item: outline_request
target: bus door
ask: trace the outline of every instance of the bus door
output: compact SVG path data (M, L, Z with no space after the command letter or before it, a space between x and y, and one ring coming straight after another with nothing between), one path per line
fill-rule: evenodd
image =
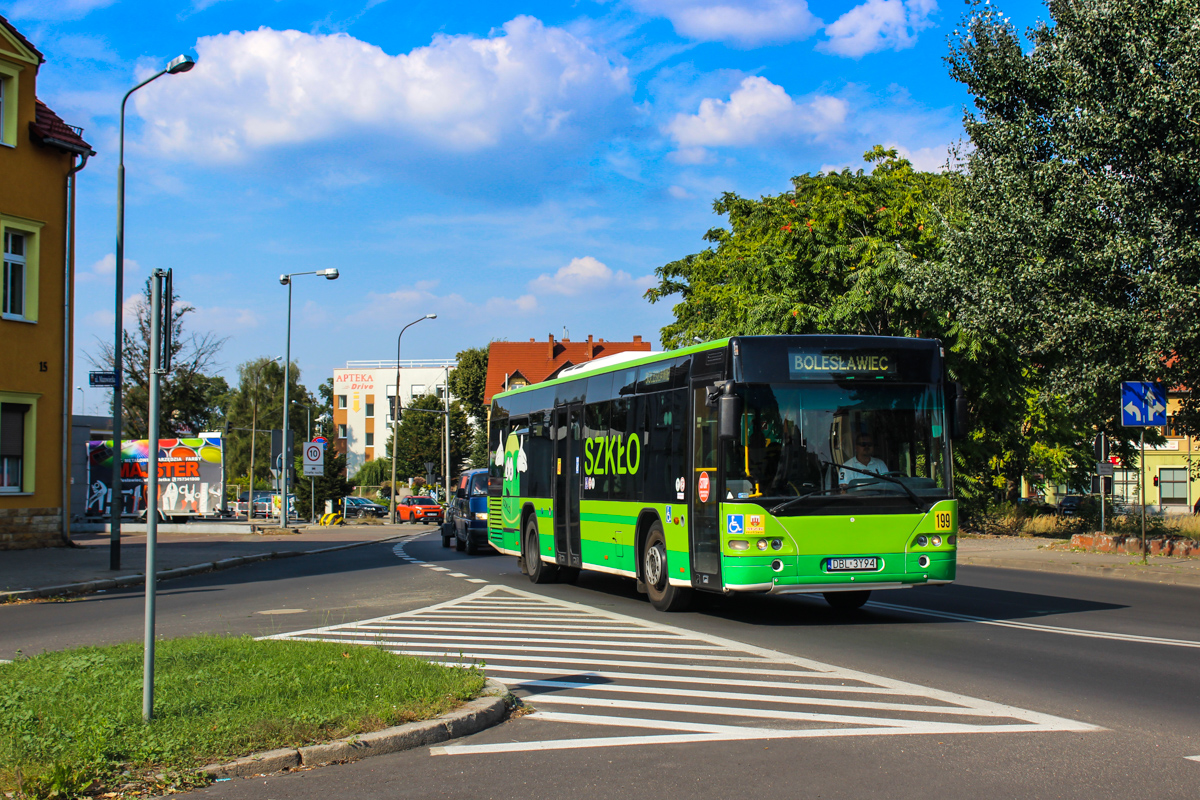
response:
M692 560L693 585L700 588L721 589L719 511L723 490L723 482L718 465L719 446L716 405L707 405L707 394L713 380L692 382L692 464L690 493L690 548Z
M583 443L582 439L583 403L572 403L554 408L555 473L554 484L554 530L557 564L576 567L581 566L580 546L581 542L579 501L581 492Z

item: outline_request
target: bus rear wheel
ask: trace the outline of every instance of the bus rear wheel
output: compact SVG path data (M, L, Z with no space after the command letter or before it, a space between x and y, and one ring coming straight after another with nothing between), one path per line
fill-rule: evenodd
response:
M523 553L523 559L527 575L533 584L542 584L554 582L557 576L557 565L549 564L542 561L540 553L540 542L536 517L531 516L526 524Z
M867 601L871 593L868 589L861 591L849 591L827 592L823 593L825 600L836 612L850 612L860 609Z
M642 555L643 578L650 601L655 608L663 612L683 611L689 606L692 599L692 589L671 585L669 580L667 556L664 533L660 523L655 522L650 529Z

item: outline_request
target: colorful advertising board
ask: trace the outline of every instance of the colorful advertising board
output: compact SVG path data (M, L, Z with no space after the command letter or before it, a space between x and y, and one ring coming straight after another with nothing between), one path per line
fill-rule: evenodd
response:
M159 439L158 482L159 506L162 516L200 516L215 515L219 510L223 491L222 438L218 435L201 438ZM149 440L124 441L121 458L122 514L129 516L141 516L146 510L149 445ZM88 516L108 517L111 512L111 483L113 459L113 440L88 442L88 490L86 512Z

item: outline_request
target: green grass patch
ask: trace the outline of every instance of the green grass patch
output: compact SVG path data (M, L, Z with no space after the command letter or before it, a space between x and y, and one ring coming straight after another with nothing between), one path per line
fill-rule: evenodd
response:
M204 783L196 768L268 749L309 744L437 716L478 695L486 679L480 670L447 668L373 647L329 643L201 636L162 641L157 645L155 718L149 725L142 721L142 643L82 648L24 658L0 666L0 793L15 792L17 797L43 798L120 793L162 792Z

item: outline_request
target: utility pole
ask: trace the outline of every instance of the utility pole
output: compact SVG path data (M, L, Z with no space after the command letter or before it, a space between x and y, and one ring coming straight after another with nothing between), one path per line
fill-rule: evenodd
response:
M149 722L153 717L156 595L156 540L159 509L158 475L160 397L160 377L170 369L171 351L172 284L171 271L155 269L152 276L148 430L147 492L145 592L144 666L143 675L143 720ZM163 301L164 290L166 294L165 305Z

